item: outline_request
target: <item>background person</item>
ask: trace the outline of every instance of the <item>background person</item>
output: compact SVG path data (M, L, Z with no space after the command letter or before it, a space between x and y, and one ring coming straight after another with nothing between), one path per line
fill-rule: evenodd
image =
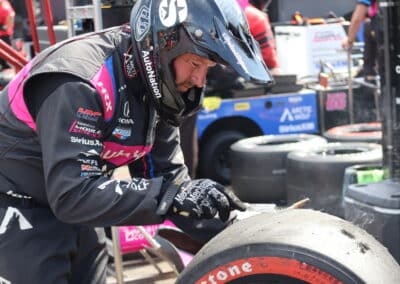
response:
M0 0L0 39L7 43L7 44L11 45L11 39L13 35L14 31L14 26L15 12L13 8L8 0ZM10 68L10 67L7 63L7 62L2 59L0 59L0 68L3 69Z
M261 49L263 59L265 63L270 70L273 75L279 75L281 71L280 70L277 56L275 40L273 32L271 26L268 14L265 11L272 0L248 0L249 4L245 8L245 14L249 23L250 31L253 36L258 42Z
M191 180L182 159L178 127L184 118L200 109L207 70L218 62L230 65L245 79L261 83L271 80L264 63L259 61L255 42L247 32L245 17L238 6L227 0L179 1L179 11L175 1L155 0L138 0L132 10L130 26L117 27L71 39L45 49L20 71L0 95L0 279L16 284L35 283L105 283L107 259L103 230L94 228L114 226L156 224L169 217L178 227L180 218L193 223L199 220L218 219L223 225L229 218L232 209L246 210L234 194L215 182L207 179ZM113 169L128 164L132 180L110 179Z
M342 45L344 49L351 49L357 37L357 34L360 28L361 24L365 23L364 30L364 55L363 53L364 63L362 73L366 81L369 82L375 83L376 77L378 72L377 68L378 60L378 46L377 42L378 28L378 21L377 17L378 11L378 3L374 0L358 0L354 11L353 12L350 24L348 30L348 35L343 41Z

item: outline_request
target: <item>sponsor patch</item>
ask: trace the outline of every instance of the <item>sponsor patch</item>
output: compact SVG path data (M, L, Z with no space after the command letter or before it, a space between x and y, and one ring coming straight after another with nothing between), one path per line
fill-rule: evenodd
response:
M100 138L102 137L102 133L101 130L97 129L96 128L94 125L90 124L77 120L75 120L72 124L69 130L70 133L76 133L86 135L95 138Z
M125 102L124 105L123 109L123 113L124 117L129 117L130 115L130 111L129 102Z
M131 160L132 159L136 160L142 157L146 154L146 151L144 151L136 150L132 152L130 151L126 151L122 149L117 151L110 150L106 150L102 152L101 157L106 160L116 159L119 158L123 158Z
M100 140L96 139L89 139L73 136L71 136L70 139L71 143L82 144L80 145L91 146L95 146L102 147L103 145Z
M158 86L158 82L156 73L153 66L153 63L150 58L150 52L148 51L142 51L142 56L145 67L146 74L151 87L152 91L156 98L160 99L162 96Z
M85 157L100 156L100 154L97 150L93 149L90 150L86 152L81 152L80 154L84 155Z
M102 115L101 112L91 110L80 107L77 112L76 114L77 118L91 121L96 122L97 122L100 116Z
M111 100L109 91L108 91L103 82L100 81L96 83L96 85L99 89L101 94L104 99L106 109L104 110L107 112L112 112L113 110L112 102Z
M81 176L97 176L102 174L102 171L98 166L94 165L86 164L82 164L81 167Z
M114 142L109 142L105 141L104 144L104 148L101 154L101 158L117 166L124 165L130 162L138 159L142 157L152 149L152 145L148 146L124 146Z
M95 166L98 166L98 161L94 159L78 159L78 163L79 162L83 164Z
M5 215L0 225L0 235L5 233L11 224L14 223L15 225L15 221L18 221L18 223L20 230L28 230L33 228L33 227L21 212L16 208L12 207L8 207L6 211Z
M122 188L120 186L120 181L118 180L109 180L98 186L98 189L103 190L114 189L114 190L117 194L122 195L123 193Z
M136 77L137 75L137 71L134 62L133 56L131 53L130 55L128 50L128 52L129 53L124 53L124 69L126 77L131 79Z
M24 199L30 199L33 197L29 196L20 194L15 192L11 190L10 190L6 192L6 194L11 196L15 198Z
M131 129L127 128L117 127L113 130L112 135L115 137L120 140L124 140L128 139L131 135Z
M174 30L163 31L159 33L160 47L163 48L171 49L175 46L178 41L178 38L177 29L172 29Z
M118 118L118 123L126 125L132 125L134 124L134 120L130 118Z
M132 190L135 191L143 191L148 189L150 183L149 181L145 179L133 178L131 182L129 183L127 187Z

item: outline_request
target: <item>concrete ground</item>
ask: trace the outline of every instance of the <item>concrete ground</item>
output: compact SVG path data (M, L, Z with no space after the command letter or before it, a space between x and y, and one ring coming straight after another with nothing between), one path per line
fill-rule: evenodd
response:
M161 272L157 270L158 269L143 258L139 253L132 255L134 256L128 258L124 256L123 264L124 284L171 284L175 283L176 279L176 275L170 265L166 262L159 259L155 259L155 263L159 266ZM127 167L121 167L114 172L114 177L118 179L129 179L130 177ZM107 284L111 284L118 283L115 274L108 276L107 280ZM114 268L112 262L110 266L112 273Z
M146 262L136 262L124 261L124 267L123 271L124 277L124 282L122 283L129 284L171 284L175 283L177 277L167 262L158 260L157 263L162 272L161 273L152 265ZM115 276L111 275L107 277L107 284L119 284Z

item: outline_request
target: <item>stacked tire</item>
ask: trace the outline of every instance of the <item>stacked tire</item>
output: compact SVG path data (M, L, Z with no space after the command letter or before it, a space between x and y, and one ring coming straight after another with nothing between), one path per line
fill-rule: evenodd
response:
M307 205L311 208L323 211L339 217L344 217L342 191L345 169L353 165L362 164L364 165L375 164L382 162L382 150L381 145L372 143L342 142L344 143L329 143L325 145L306 150L292 152L288 154L287 163L287 189L288 202L292 203L307 197L311 199Z
M286 164L287 154L292 151L306 149L321 146L327 143L326 139L316 135L306 134L292 134L290 135L270 135L260 136L239 140L231 146L231 183L233 191L244 201L252 203L269 203L286 204Z
M377 143L381 143L382 137L382 126L380 122L371 122L369 123L363 123L343 125L332 128L326 131L323 135L330 142L358 142Z

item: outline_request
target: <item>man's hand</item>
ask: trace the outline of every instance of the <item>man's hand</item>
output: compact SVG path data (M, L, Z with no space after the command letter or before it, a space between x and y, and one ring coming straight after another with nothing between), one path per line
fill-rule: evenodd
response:
M221 220L224 221L228 220L231 211L235 209L242 211L246 210L246 207L233 192L227 189L223 186L209 179L198 179L195 180L184 182L180 185L178 192L174 198L171 208L172 212L187 217L204 218L209 219L214 217L218 211L218 213Z
M353 46L354 41L351 40L347 37L345 37L342 42L342 45L343 49L348 50L352 48Z

